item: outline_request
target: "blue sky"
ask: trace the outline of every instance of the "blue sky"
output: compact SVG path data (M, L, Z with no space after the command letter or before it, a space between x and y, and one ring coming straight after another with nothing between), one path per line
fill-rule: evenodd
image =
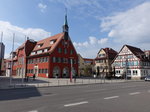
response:
M64 22L65 8L67 8L69 28L69 33L78 53L79 53L84 57L91 58L95 58L98 52L101 48L110 47L118 51L119 51L124 44L129 44L134 46L139 47L143 50L147 50L150 49L150 17L149 13L150 7L150 0L0 0L0 32L3 32L3 41L6 47L5 53L5 57L8 57L11 51L12 39L13 32L16 35L15 40L15 49L25 41L25 35L30 37L31 39L38 40L44 39L45 37L56 34L62 32L62 26Z

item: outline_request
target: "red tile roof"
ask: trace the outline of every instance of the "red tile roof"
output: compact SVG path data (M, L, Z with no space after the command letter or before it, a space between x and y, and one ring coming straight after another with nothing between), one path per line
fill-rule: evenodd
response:
M64 33L60 33L55 35L42 40L38 41L36 45L33 50L34 51L36 51L41 50L46 48L50 48L51 49L47 52L52 52L55 48L57 45L61 40L64 36ZM51 41L54 40L56 41L52 44L50 44L50 40ZM38 47L38 45L43 45L40 47Z
M139 48L128 45L123 45L129 48L128 49L135 55L135 56L143 61L148 61L148 59L146 57L144 52Z
M107 56L105 57L96 57L95 60L100 59L104 59L109 58L110 59L114 59L117 54L117 52L111 48L104 48L100 49L100 51L98 53L102 50L104 50Z

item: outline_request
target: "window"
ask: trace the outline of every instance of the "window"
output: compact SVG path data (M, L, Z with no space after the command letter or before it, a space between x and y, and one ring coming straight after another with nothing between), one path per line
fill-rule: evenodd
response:
M116 72L115 70L116 74L120 74L120 70L116 70Z
M38 44L37 47L38 48L42 47L43 44Z
M64 54L67 54L67 49L65 47L64 52Z
M133 70L133 75L137 75L138 71L137 73L137 70Z
M37 59L33 59L33 62L36 63L37 63Z
M45 57L45 62L48 62L48 57Z
M40 51L37 51L37 55L38 54L42 53L42 50L38 50Z
M41 63L42 62L42 58L39 58L39 62Z
M68 59L66 58L61 59L64 60L61 62L65 63L68 63Z
M62 49L60 48L58 48L58 53L62 53Z
M53 57L52 60L53 63L57 62L56 61L56 57Z
M37 53L35 52L31 52L31 55L35 55Z
M74 53L72 49L70 52L71 55Z
M99 57L105 57L105 54L99 54Z
M56 40L51 40L50 43L51 45L54 44Z
M127 70L127 74L130 75L131 75L131 70Z
M48 50L49 49L44 49L44 52L47 52Z
M103 63L105 61L103 60L99 60L99 63Z
M38 73L41 73L41 69L40 70L39 68Z
M58 61L56 62L61 63L61 59L62 58L58 57Z
M138 61L134 61L134 66L138 66Z
M48 73L48 69L44 69L44 73Z
M41 58L42 62L44 62L44 57Z
M76 60L74 58L73 63L76 64Z

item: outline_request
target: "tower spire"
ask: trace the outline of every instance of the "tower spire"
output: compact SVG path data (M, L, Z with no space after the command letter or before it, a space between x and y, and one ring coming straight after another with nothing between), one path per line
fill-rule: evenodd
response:
M65 16L65 21L64 25L68 25L67 18L67 8L65 8L66 13Z
M63 27L63 32L67 32L68 34L69 28L67 18L67 8L65 8L65 13L66 11L65 18L65 19Z

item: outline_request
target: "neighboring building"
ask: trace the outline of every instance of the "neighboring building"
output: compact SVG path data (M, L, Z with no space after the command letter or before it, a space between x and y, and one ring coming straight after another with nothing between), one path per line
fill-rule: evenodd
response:
M104 77L108 77L108 78L112 76L113 74L112 68L111 65L112 61L113 61L117 54L117 52L111 48L102 48L98 53L96 58L95 59L95 64L96 72L97 76Z
M13 75L33 76L34 74L37 76L42 77L46 77L50 78L55 77L70 77L71 73L71 69L73 74L73 75L77 75L78 71L78 56L76 51L73 45L69 35L69 29L67 21L67 14L65 17L65 23L63 26L63 32L50 37L44 39L37 42L29 39L23 44L15 51L15 55L13 59ZM11 59L8 64L10 67L10 64Z
M150 50L148 50L144 51L145 54L148 59L150 60Z
M5 46L1 41L0 43L0 59L4 59L4 56Z
M78 70L79 70L78 74L81 76L92 76L93 75L94 63L94 59L82 58L82 57L79 53L78 55L78 66L79 64Z
M1 71L2 73L1 69L2 71L2 62L4 58L5 45L1 42L0 43L0 75L2 75Z
M132 47L134 46L124 45L114 60L113 65L113 66L115 70L115 76L117 77L121 77L134 79L138 79L143 78L147 75L150 74L150 60L149 56L150 56L149 54L146 55L145 53L148 53L148 52L143 53L145 52L143 52L140 48Z
M1 64L1 75L4 76L6 71L6 60L4 59L2 59Z

